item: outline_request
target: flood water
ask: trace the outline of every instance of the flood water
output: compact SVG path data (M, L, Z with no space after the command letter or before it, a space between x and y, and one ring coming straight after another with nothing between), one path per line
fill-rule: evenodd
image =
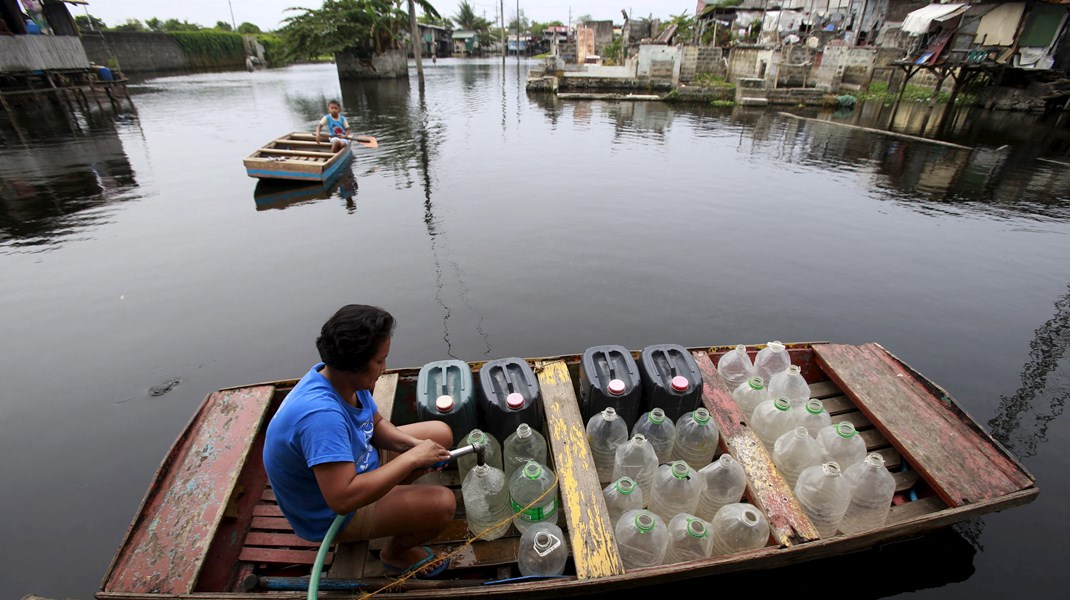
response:
M978 112L956 118L945 138L969 149L900 139L763 111L652 103L567 101L525 93L526 64L443 60L428 68L423 92L412 80L339 85L333 65L161 78L130 86L136 113L79 115L73 122L50 110L0 117L0 597L91 598L161 459L208 392L219 388L300 376L318 359L313 342L323 321L344 303L377 303L398 317L389 366L407 367L453 356L464 360L577 353L592 345L678 343L687 346L784 341L878 342L946 389L1034 473L1042 493L1035 502L909 542L764 574L705 580L710 590L791 589L791 581L842 581L852 597L1002 598L1029 592L1046 597L1070 588L1062 543L1070 534L1061 508L1070 490L1070 429L1062 413L1070 391L1070 182L1068 129L1030 115ZM330 98L340 98L354 132L378 136L378 150L359 148L348 170L332 189L260 188L245 174L241 159L280 133L312 130ZM816 115L862 126L878 125L890 109L873 105L848 114ZM912 106L896 115L905 132L922 118Z

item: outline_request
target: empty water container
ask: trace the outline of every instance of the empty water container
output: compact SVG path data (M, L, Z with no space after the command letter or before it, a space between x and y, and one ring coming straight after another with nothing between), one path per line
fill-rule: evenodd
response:
M682 461L676 461L660 465L655 473L652 489L652 495L647 508L667 522L680 513L694 514L700 495L704 488L704 482L688 464Z
M712 533L712 556L725 555L762 548L767 544L770 533L769 521L764 514L754 506L744 503L733 503L722 507L711 522Z
M648 443L642 434L637 434L617 448L612 476L613 481L626 476L636 481L642 490L644 505L648 504L652 494L652 486L653 478L658 466L657 458L652 446Z
M666 415L663 409L656 408L641 415L632 429L632 435L643 434L654 449L659 463L670 461L675 441L676 426Z
M641 488L631 477L622 477L606 486L603 490L603 497L606 504L609 517L611 523L616 523L620 516L629 510L640 509L645 505Z
M765 382L762 377L754 376L742 383L733 390L732 394L733 398L743 414L745 418L749 418L753 413L755 408L761 403L769 399L768 388L765 386Z
M508 531L512 514L506 477L502 471L488 464L474 466L468 473L462 482L462 496L469 530L481 539L486 541L498 539Z
M818 432L823 428L831 425L831 415L824 409L824 405L820 400L812 398L807 401L801 408L796 407L791 410L796 417L796 426L806 427L810 435L816 439Z
M790 401L783 397L777 398L763 402L756 408L749 421L750 426L758 436L767 450L771 453L775 442L780 436L794 428L795 418L791 411Z
M529 461L533 460L541 464L547 464L547 457L548 449L546 440L541 434L526 423L522 423L503 443L503 465L506 477L510 476L518 469L522 467Z
M622 346L612 345L590 347L583 353L579 371L581 412L585 422L605 408L612 406L630 429L638 418L642 391L642 385L638 367L631 353Z
M701 469L711 462L718 448L719 432L707 408L699 408L682 416L677 422L672 454L674 459L684 461L694 469Z
M586 429L588 442L591 451L599 481L603 483L613 480L613 471L617 448L628 439L628 432L625 424L612 407L607 407L595 415L588 421Z
M504 472L501 447L498 441L490 434L478 429L474 429L470 432L459 442L458 447L479 444L485 447L484 459L486 463ZM460 456L457 460L459 479L463 483L467 474L477 463L477 456L473 453Z
M703 384L702 376L691 354L681 346L673 344L650 345L643 349L639 366L643 385L643 396L641 410L648 411L656 407L663 408L668 418L675 422L681 415L700 407Z
M834 462L828 462L809 467L801 473L794 491L801 506L823 539L835 535L850 502L851 496L850 484L842 474L838 464Z
M668 525L670 538L664 564L672 564L709 558L712 548L711 526L707 522L691 514L681 513L671 519Z
M622 561L626 569L657 566L662 564L668 547L669 535L667 525L657 515L645 510L632 510L623 514L616 524L615 533Z
M438 420L447 423L453 432L455 446L470 431L478 427L478 418L474 384L471 370L465 362L451 359L433 362L425 365L419 370L417 386L417 413L419 421Z
M851 485L852 492L850 503L838 529L846 534L851 534L878 528L883 526L887 518L896 486L894 478L885 467L885 461L881 455L873 453L866 456L864 460L849 467L845 472L845 477Z
M816 439L821 446L824 455L824 459L836 462L841 469L845 469L856 463L860 462L866 457L866 448L865 443L851 422L843 421L823 428L819 431Z
M796 427L776 440L773 451L773 460L775 465L789 485L793 489L802 471L807 468L822 463L822 451L820 446L804 427Z
M793 407L802 406L810 396L810 388L801 373L801 368L796 365L789 365L785 370L775 374L769 382L769 393L771 397L783 396L789 399Z
M768 343L766 347L760 350L755 357L754 366L754 371L755 375L762 377L765 382L771 382L772 377L776 374L786 369L791 363L790 356L784 344L778 341L773 341Z
M744 493L747 481L745 472L741 464L730 455L726 453L699 471L699 476L704 482L704 488L700 496L695 515L710 521L723 506L739 502Z
M514 432L521 423L526 423L535 430L542 431L542 405L539 385L536 376L527 362L519 358L506 358L489 361L479 371L480 408L488 431L500 440Z
M524 533L536 523L545 522L556 524L559 518L557 497L558 483L555 473L547 467L530 460L523 468L516 471L509 480L509 492L512 511L515 516L512 522L519 532Z
M556 524L543 522L535 524L521 535L518 550L518 566L522 576L555 576L563 574L569 553L562 530Z
M724 353L719 359L717 365L718 372L731 391L749 379L753 373L753 364L748 354L744 345L737 345L734 349Z

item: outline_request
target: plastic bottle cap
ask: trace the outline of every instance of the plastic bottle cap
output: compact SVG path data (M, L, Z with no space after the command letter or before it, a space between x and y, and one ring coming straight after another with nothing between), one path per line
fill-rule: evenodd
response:
M538 479L542 473L542 467L538 462L530 461L525 464L523 471L523 475L527 478L533 480Z
M656 522L651 514L645 511L641 511L634 517L634 524L640 533L647 533L655 528Z
M482 431L478 429L475 429L471 431L467 437L469 444L483 444L487 442L486 434Z
M844 421L836 424L835 427L836 433L843 438L850 438L857 434L857 431L851 422Z
M664 411L660 408L653 408L648 414L648 420L652 423L656 424L660 424L664 422L666 417Z
M785 397L781 396L773 399L773 404L776 409L782 411L786 411L790 410L791 406L790 401Z
M624 394L626 390L626 386L625 382L619 379L612 379L608 384L607 388L609 392L613 395L618 396Z
M811 398L806 404L805 407L808 413L817 415L824 411L823 404L820 400Z
M754 376L748 380L749 387L755 390L759 390L764 389L764 385L765 383L763 378L759 376Z
M523 395L517 392L513 392L507 396L507 400L506 401L509 408L513 410L518 410L524 406L524 399Z
M671 383L672 388L674 391L683 392L688 390L690 384L687 378L679 375L672 378Z
M615 488L617 492L623 495L630 495L635 490L635 481L627 477L621 477L615 484Z
M687 519L687 532L690 537L698 539L704 538L709 536L709 532L704 523L704 522L698 519Z
M690 469L686 463L682 461L672 463L671 473L675 479L689 479Z
M441 413L445 413L451 411L454 407L454 402L453 398L449 395L440 395L436 400L436 406L437 410Z

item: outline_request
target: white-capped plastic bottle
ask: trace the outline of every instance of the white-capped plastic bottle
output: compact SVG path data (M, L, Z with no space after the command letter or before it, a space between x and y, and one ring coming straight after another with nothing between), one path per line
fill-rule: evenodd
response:
M462 484L462 496L469 530L483 540L496 540L507 532L511 523L512 512L510 508L509 493L506 477L502 471L488 464L474 466L466 476Z
M802 471L808 467L820 464L822 460L822 451L820 446L804 427L795 427L776 440L773 451L773 460L775 465L789 485L793 489Z
M474 444L482 444L485 448L484 459L485 463L504 472L501 447L497 439L491 434L478 429L474 429L463 438L457 447L462 447ZM473 453L458 457L457 463L459 478L463 484L469 470L477 465L477 456Z
M852 465L862 461L866 455L865 443L851 422L844 421L827 426L818 431L817 439L823 451L824 460L836 462L842 470L848 468Z
M789 365L785 370L775 374L769 382L768 388L770 397L782 396L788 398L793 407L802 406L810 398L810 388L801 373L801 368L796 365Z
M727 504L738 503L743 495L747 484L746 474L741 464L730 455L724 452L719 458L700 470L698 474L703 481L705 485L699 499L695 514L700 518L711 521L720 509Z
M588 440L598 476L599 482L604 483L614 480L613 473L613 466L617 448L628 439L627 424L620 418L612 407L608 407L591 417L586 428Z
M832 461L809 467L801 473L794 491L801 506L823 539L835 535L851 500L850 484L843 475L838 464Z
M895 479L887 470L882 456L872 452L860 463L854 464L845 471L845 477L851 485L852 492L850 503L839 528L844 534L851 534L878 528L885 524L896 487Z
M734 503L723 506L717 513L711 523L712 533L712 556L718 556L759 549L767 545L770 534L770 528L767 517L755 506L745 503Z
M670 540L663 564L671 564L709 558L712 547L712 539L710 523L689 513L681 513L672 518L668 525Z
M749 379L753 373L753 364L748 354L744 345L737 345L734 349L724 353L718 361L717 366L718 372L730 389L734 389Z
M503 464L506 477L510 477L516 470L524 466L530 459L542 464L547 464L547 443L543 435L524 422L518 426L517 430L508 437L503 444Z
M622 477L603 488L603 495L609 515L610 522L615 524L624 512L643 508L644 504L643 492L635 480L629 477Z
M681 416L676 423L675 439L672 452L672 460L683 460L693 469L698 470L710 463L717 451L719 439L719 431L709 412L706 408L698 408Z
M636 434L628 441L617 447L612 476L614 481L623 477L628 477L636 481L642 491L644 506L648 504L652 494L652 483L658 464L655 452L653 448L642 434Z
M648 503L648 509L661 517L664 521L668 522L679 513L695 513L699 499L704 487L704 482L690 466L683 460L659 465L654 477L652 497Z
M553 576L562 575L564 571L569 552L562 530L555 524L543 522L533 525L521 535L518 551L518 566L522 576Z
M778 397L761 403L754 411L749 422L751 428L758 436L767 450L771 453L776 440L782 435L794 428L795 418L791 411L791 406L789 400L783 397Z
M771 382L773 376L778 373L787 369L791 363L789 354L784 344L779 341L773 341L769 343L757 353L754 363L754 371L755 375L762 377L764 381Z
M659 464L671 460L676 432L676 427L672 420L668 419L663 409L654 407L651 411L644 413L638 419L632 429L632 435L641 434L645 436L647 440L654 448Z
M669 541L668 527L662 519L655 514L646 510L632 510L623 514L615 525L615 534L622 561L626 569L656 566L663 564Z
M763 378L757 376L753 376L736 387L732 393L733 398L745 417L748 418L752 415L754 410L760 403L769 399L768 389Z
M831 425L831 416L825 408L822 402L818 399L812 398L807 401L802 407L795 407L791 410L796 417L795 422L797 426L805 427L811 435L816 439L819 431L823 428Z
M537 522L557 523L559 519L557 496L558 484L554 472L547 467L534 461L529 461L523 468L516 471L509 480L509 493L512 511L515 516L512 522L522 534ZM525 507L534 502L536 503L525 510Z

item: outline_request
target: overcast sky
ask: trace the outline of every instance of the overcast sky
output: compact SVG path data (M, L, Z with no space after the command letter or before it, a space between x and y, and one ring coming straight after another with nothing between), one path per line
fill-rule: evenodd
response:
M143 21L153 17L163 20L175 18L210 27L218 21L231 22L230 8L236 23L251 22L266 30L279 28L281 19L294 13L285 11L291 7L317 8L322 5L322 0L229 0L129 0L89 0L89 6L68 5L73 15L84 15L87 8L90 14L101 19L109 26L115 26L131 18ZM577 0L573 2L564 2L541 0L520 0L520 9L528 19L540 22L557 20L568 23L570 7L573 19L586 14L597 20L612 20L619 24L622 20L621 9L628 9L633 18L651 17L664 18L686 12L694 16L696 0ZM499 2L495 0L468 0L480 15L494 21ZM461 0L431 0L431 4L445 16L450 17L456 13ZM515 17L517 4L516 0L504 0L504 10L507 20Z

